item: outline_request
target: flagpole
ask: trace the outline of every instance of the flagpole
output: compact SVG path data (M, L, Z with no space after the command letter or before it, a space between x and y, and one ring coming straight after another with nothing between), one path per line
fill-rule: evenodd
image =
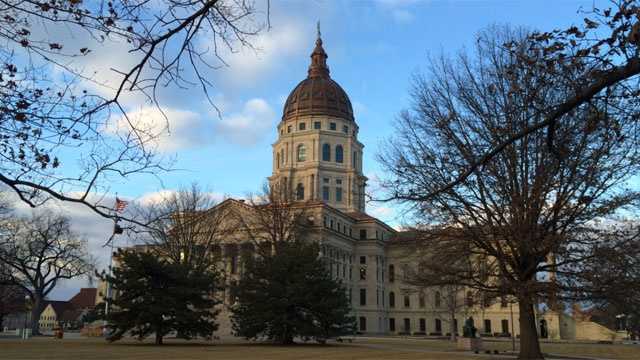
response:
M113 260L114 244L116 235L121 234L122 232L118 225L119 218L117 214L123 211L127 204L125 201L121 201L118 197L116 192L115 215L113 233L109 239L110 251L109 264L108 271L108 275L106 283L107 287L106 290L105 313L105 318L103 324L106 330L107 321L107 317L109 313L109 306L111 301L112 293L111 284L109 280L112 276Z

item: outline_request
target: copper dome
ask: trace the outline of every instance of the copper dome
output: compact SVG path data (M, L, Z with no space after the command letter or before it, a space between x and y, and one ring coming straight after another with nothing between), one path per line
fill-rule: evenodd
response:
M340 85L330 78L329 70L326 64L326 60L327 56L322 46L322 39L318 36L315 48L311 56L312 61L308 71L308 77L299 83L290 94L284 106L282 120L284 121L298 116L311 115L326 115L333 116L353 121L353 112L351 103L346 93L340 86Z

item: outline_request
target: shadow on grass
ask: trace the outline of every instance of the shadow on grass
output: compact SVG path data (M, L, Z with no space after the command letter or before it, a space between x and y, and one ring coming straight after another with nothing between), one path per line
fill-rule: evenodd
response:
M285 345L264 341L230 342L214 342L198 341L190 342L186 340L166 340L162 345L158 345L148 340L137 341L134 339L127 339L122 342L118 341L111 343L105 341L104 345L115 346L146 347L153 348L176 347L183 347L187 348L198 347L255 347L284 348L326 348L349 347L352 345L344 344L335 344L331 343L327 344L323 344L298 342L290 345Z

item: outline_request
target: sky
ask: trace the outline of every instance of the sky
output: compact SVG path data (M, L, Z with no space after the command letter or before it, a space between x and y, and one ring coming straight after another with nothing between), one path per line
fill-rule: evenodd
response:
M399 112L410 106L409 92L411 76L424 70L429 55L452 54L474 45L476 32L493 24L507 24L541 30L563 28L582 22L581 8L587 10L593 6L593 1L485 1L373 0L367 1L271 0L270 19L271 27L254 39L255 50L239 48L237 52L223 55L228 65L209 74L214 90L211 96L221 113L215 111L198 88L167 89L161 97L161 105L168 118L171 133L160 142L160 149L166 156L175 157L174 170L156 177L133 176L125 183L114 183L111 191L128 200L151 199L163 193L195 182L219 196L241 196L258 191L271 171L271 145L276 139L276 127L289 92L305 77L316 36L316 22L320 21L323 41L332 78L338 82L350 97L360 130L359 139L364 145L364 173L370 180L369 192L375 192L375 179L385 176L376 160L383 141L393 135L393 124ZM102 267L106 266L109 250L101 246L110 234L112 223L76 206L61 205L61 209L72 217L74 229L88 238L91 253ZM87 69L95 68L106 81L113 80L109 68L126 67L132 60L123 55L124 47L116 43L108 43L84 59ZM396 226L404 221L395 204L367 204L367 212ZM131 116L149 120L159 116L153 108L134 97L126 103ZM90 285L85 278L62 283L51 295L52 299L68 299L82 286Z

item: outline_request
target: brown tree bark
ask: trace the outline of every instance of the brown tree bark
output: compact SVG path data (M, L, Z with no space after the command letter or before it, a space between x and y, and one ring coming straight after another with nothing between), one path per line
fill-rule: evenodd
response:
M34 295L35 298L32 305L30 317L30 326L32 335L40 335L39 326L39 321L40 315L44 309L44 302L40 296Z
M526 298L518 299L520 319L520 351L517 359L526 360L534 360L545 359L541 351L537 332L536 323L533 305L530 299Z

